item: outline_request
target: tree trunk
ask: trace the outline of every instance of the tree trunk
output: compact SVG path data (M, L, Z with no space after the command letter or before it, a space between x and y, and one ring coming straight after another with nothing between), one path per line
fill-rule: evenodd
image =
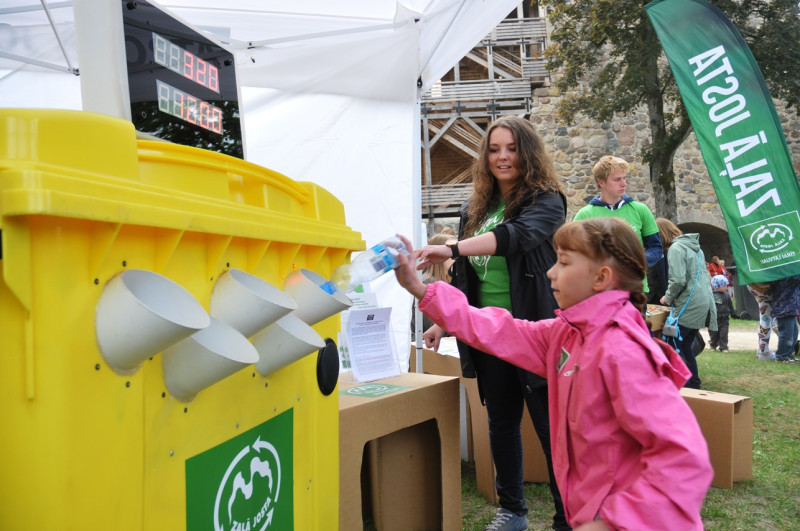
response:
M678 218L677 213L675 182L675 177L673 166L672 154L667 155L660 152L650 163L650 177L654 194L654 201L656 209L655 216L665 218L677 223Z
M650 166L650 178L654 194L655 216L665 218L677 223L677 210L673 162L673 156L681 142L675 143L673 138L667 133L664 112L664 101L659 82L657 57L653 56L647 61L648 78L647 102L652 145L648 159Z

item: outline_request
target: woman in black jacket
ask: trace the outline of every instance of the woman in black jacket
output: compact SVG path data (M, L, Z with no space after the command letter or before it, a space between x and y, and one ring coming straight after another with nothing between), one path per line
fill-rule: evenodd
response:
M509 115L492 123L482 141L479 158L473 166L473 192L461 210L459 238L442 245L429 245L417 252L422 261L418 269L453 258L453 284L466 293L471 305L506 307L517 318L536 320L553 317L557 305L545 273L557 261L551 237L565 220L566 203L551 160L539 135L529 121ZM550 487L555 503L554 529L570 529L565 520L562 502L552 471L546 380L458 341L463 376L478 378L478 386L489 417L491 450L497 473L496 485L501 507L488 529L527 529L527 507L524 499L521 431L523 404L527 404L532 421L545 453L550 474ZM435 350L444 331L435 324L423 334L426 346Z

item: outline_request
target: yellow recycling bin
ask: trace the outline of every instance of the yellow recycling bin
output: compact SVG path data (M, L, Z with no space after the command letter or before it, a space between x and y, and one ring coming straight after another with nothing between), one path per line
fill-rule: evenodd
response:
M138 140L129 122L85 112L0 109L0 351L0 402L2 406L0 529L210 529L327 529L338 520L338 407L335 350L330 348L339 326L334 313L348 305L346 300L315 323L296 318L301 305L289 294L291 279L318 282L365 244L358 233L346 227L342 204L322 188L225 155L167 143ZM301 352L276 364L269 359L298 340Z

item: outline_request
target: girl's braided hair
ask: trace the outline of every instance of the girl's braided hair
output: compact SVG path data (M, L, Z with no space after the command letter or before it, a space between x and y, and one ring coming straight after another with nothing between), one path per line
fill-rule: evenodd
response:
M618 289L630 291L630 301L641 311L645 310L646 298L643 292L643 282L646 272L646 261L643 246L633 229L624 221L617 218L592 218L565 224L556 232L553 243L557 249L577 252L601 263L610 261L619 282Z

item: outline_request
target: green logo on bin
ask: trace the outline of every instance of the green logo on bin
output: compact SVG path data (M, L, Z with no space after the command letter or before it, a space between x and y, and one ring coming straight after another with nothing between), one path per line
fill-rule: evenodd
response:
M293 411L289 410L246 432L186 461L186 496L187 530L246 531L293 528Z

